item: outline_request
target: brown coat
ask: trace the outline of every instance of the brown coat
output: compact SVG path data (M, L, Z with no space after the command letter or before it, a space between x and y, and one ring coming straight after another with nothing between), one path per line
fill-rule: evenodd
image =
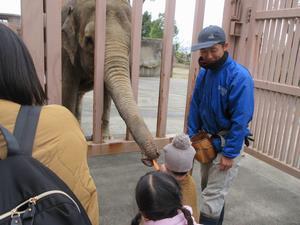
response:
M87 143L78 123L71 113L64 107L57 105L49 105L43 107L41 112L36 134L33 149L33 157L40 161L58 175L70 188L81 202L86 211L93 225L99 225L99 211L96 187L90 174L87 162ZM16 117L20 107L18 104L0 99L0 124L2 125L12 132L15 124ZM0 158L2 159L6 157L7 152L6 145L1 135L0 138Z
M199 222L199 212L197 200L197 191L195 182L192 176L188 174L183 180L179 181L182 191L182 201L183 205L187 205L192 207L193 215L194 218L197 223Z

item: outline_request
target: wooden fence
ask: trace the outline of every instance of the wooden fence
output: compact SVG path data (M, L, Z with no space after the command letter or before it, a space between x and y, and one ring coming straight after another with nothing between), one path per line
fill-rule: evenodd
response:
M32 55L40 80L48 94L49 99L49 103L61 104L61 5L67 0L21 0L22 32L22 36ZM104 59L105 46L104 44L105 36L106 0L96 0L96 25L95 58L95 69L93 121L93 140L90 144L89 155L98 155L115 153L133 151L137 151L139 148L129 135L128 130L124 140L116 140L103 143L101 136L101 121L103 110L103 89ZM172 70L172 51L176 0L166 0L165 9L165 28L163 38L163 43L158 110L155 142L160 148L170 141L170 135L166 134L167 111L170 79ZM141 41L141 29L143 0L132 0L132 37L131 68L132 88L136 101L138 94L139 68ZM193 39L195 41L198 33L202 27L205 4L205 0L196 0L195 11L195 19ZM192 53L192 59L190 77L187 93L189 102L191 89L198 70L197 59L197 53Z
M225 5L223 25L227 31L229 40L232 46L231 51L235 59L249 68L254 78L255 84L255 106L254 119L251 125L251 129L255 136L255 140L252 146L246 150L249 153L299 178L300 178L300 62L300 5L298 0L234 0L236 1L226 0Z

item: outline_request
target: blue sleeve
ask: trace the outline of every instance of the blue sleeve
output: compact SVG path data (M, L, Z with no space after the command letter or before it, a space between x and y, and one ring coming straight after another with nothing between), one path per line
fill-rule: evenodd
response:
M194 90L192 96L188 118L187 131L188 134L190 138L196 134L197 134L200 129L201 129L201 125L202 125L200 117L198 113L199 111L199 103L200 99L199 98L200 86L203 75L203 71L201 70L198 75L196 81Z
M226 143L223 149L223 155L229 158L234 158L239 155L241 150L243 146L245 137L249 134L248 124L251 120L253 115L254 105L254 95L253 91L254 87L253 80L250 74L237 74L233 80L231 86L229 97L229 109L231 117L231 127L228 134L225 138Z

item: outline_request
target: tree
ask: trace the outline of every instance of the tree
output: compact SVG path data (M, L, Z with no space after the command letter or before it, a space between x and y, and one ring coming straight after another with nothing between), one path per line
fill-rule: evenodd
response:
M159 13L159 18L153 21L152 20L151 14L147 11L145 11L143 15L142 28L142 37L153 38L161 38L163 37L164 27L164 15L163 13ZM178 29L175 22L174 33L174 38L178 33Z
M148 37L151 29L151 14L147 11L145 11L143 15L142 22L142 37Z
M152 19L151 14L147 11L145 11L143 15L142 26L142 37L149 38L163 38L164 26L164 22L165 18L163 13L160 13L158 19L152 21ZM174 28L174 36L172 36L176 39L174 41L174 45L175 55L177 62L182 63L188 64L190 60L190 56L189 52L185 49L182 48L176 37L177 36L179 31L175 21Z

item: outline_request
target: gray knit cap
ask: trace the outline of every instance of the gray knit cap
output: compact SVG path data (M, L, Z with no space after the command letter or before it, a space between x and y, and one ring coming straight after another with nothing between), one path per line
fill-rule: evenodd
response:
M172 143L171 143L167 145L163 148L165 155L165 166L170 170L176 172L187 172L192 169L193 161L194 157L196 153L194 148L191 146L191 142L187 134L180 134L176 136L173 139Z

